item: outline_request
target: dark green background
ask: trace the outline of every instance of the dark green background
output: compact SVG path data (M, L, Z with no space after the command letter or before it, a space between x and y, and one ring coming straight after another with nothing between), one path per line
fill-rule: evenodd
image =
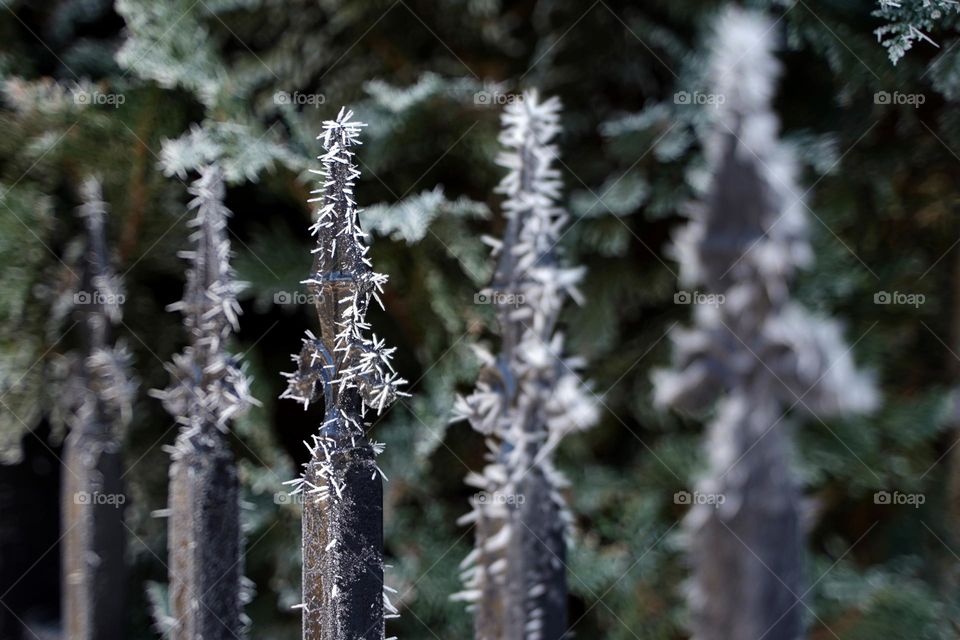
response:
M321 122L347 103L366 123L358 191L377 269L390 275L385 312L370 313L376 332L398 348L395 366L410 381L413 398L395 406L376 424L375 437L388 445L379 462L386 474L385 534L400 617L387 631L402 638L468 638L471 617L447 597L460 588L457 566L470 549L471 531L454 523L468 508L464 475L482 466L483 442L466 424L447 425L454 392L470 389L478 368L469 346L490 337L492 313L472 300L491 272L480 234L499 234L497 145L499 107L476 103L476 92L496 81L503 95L534 87L564 100L563 172L573 224L562 243L569 259L586 265L586 304L564 313L571 351L582 355L604 411L598 428L567 440L557 462L570 478L569 503L577 521L569 563L571 621L580 638L684 638L683 563L676 534L686 507L674 505L673 493L690 489L701 464L702 420L659 414L651 408L649 371L668 362L667 328L688 318L690 307L673 304L677 268L663 252L701 168L702 107L674 104L676 91L709 91L704 62L711 18L725 2L699 0L555 1L120 0L0 1L0 69L6 82L0 125L0 442L26 444L22 464L0 467L6 512L0 518L0 626L17 617L50 618L57 614L56 551L17 578L58 539L56 490L61 420L54 409L56 356L78 346L80 332L51 311L71 287L67 266L77 267L77 188L84 175L100 174L111 209L110 236L128 289L121 334L135 352L142 390L125 440L130 500L129 638L150 638L146 585L165 582L165 521L149 515L166 504L167 452L177 429L146 389L166 386L162 364L185 343L178 316L163 310L182 293L187 194L180 177L163 175L160 157L173 157L187 170L196 160L162 145L200 125L231 178L227 201L238 275L249 283L236 350L246 354L262 406L235 424L234 450L241 461L247 534L246 574L256 583L252 638L298 638L299 522L296 507L274 499L308 456L301 442L320 422L321 412L276 400L304 329L315 327L308 308L273 304L275 292L300 289L309 266L308 168L315 168ZM960 122L952 101L960 88L960 53L951 16L934 28L939 49L921 43L894 67L872 32L883 23L870 0L751 1L775 19L785 69L775 106L801 158L817 264L796 282L796 296L812 309L842 318L858 364L875 371L885 399L876 416L846 421L797 421L798 460L810 507L809 565L811 638L955 638L960 544L954 486L960 486L951 399L960 354L960 217ZM77 105L70 87L81 80L85 90L125 96L123 105ZM878 490L924 494L922 508L876 505ZM873 304L877 291L921 293L920 307ZM275 104L276 91L324 95L320 107ZM922 106L876 104L878 91L923 94Z

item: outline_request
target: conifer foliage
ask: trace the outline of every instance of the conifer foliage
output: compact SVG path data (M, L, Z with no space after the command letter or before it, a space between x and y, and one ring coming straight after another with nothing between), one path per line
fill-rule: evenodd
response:
M86 232L86 256L80 289L73 298L83 328L84 354L75 364L65 400L70 403L68 423L70 431L65 444L63 507L63 586L64 636L81 640L119 640L124 638L125 544L123 470L121 451L121 431L129 423L136 385L129 373L131 358L124 344L112 341L112 326L121 321L123 294L121 281L112 269L105 231L107 206L102 197L100 181L91 177L82 182L81 193L84 203L79 210Z
M565 434L592 426L598 417L595 407L576 371L582 364L576 359L565 359L563 334L557 330L558 316L567 297L580 298L575 286L584 270L562 265L556 249L569 216L558 204L562 184L555 163L557 148L553 141L560 130L560 102L556 97L543 101L533 90L505 108L500 142L504 148L497 162L509 170L496 190L505 196L503 210L507 225L503 240L487 239L498 262L492 287L479 295L495 304L500 334L500 353L495 356L478 348L484 367L475 393L457 401L456 415L488 438L488 464L480 474L471 474L466 482L482 491L471 500L472 511L460 521L476 524L475 549L464 562L465 591L455 596L468 602L475 613L476 637L480 640L510 639L555 640L566 635L566 541L569 516L560 492L566 483L552 464L552 454Z
M886 22L874 30L877 40L887 49L889 58L895 65L918 41L935 47L941 46L927 33L942 21L951 26L955 25L960 11L960 4L955 0L922 0L922 2L904 2L900 0L877 0L877 7L872 14Z
M174 381L166 390L154 393L180 425L170 467L169 518L168 536L171 621L157 620L177 640L237 638L244 632L242 606L246 589L243 583L242 540L239 513L240 504L236 465L228 441L228 421L256 402L249 392L249 383L236 358L225 348L232 332L238 329L239 304L235 298L244 284L236 281L230 263L230 247L226 227L230 212L223 203L224 187L222 171L216 166L206 166L190 188L195 216L190 220L192 248L179 254L189 262L184 298L167 309L182 312L190 343L167 367Z
M379 300L388 276L373 272L354 194L354 183L359 174L351 148L360 144L359 135L364 124L352 120L353 112L341 109L336 119L325 122L321 136L325 153L321 156L323 181L310 202L321 203L310 232L317 238L311 275L305 280L319 318L320 338L308 332L300 354L293 357L298 369L287 376L290 384L282 396L303 404L305 409L322 395L325 409L324 421L308 446L311 456L302 477L293 481L295 494L303 494L302 544L303 548L303 639L308 640L381 640L384 635L384 607L391 614L393 609L384 593L383 566L383 490L380 471L374 459L383 447L368 440L366 432L368 411L381 412L396 399L404 382L389 363L393 351L373 334L369 338L366 316L371 298Z
M790 282L797 269L812 262L805 209L795 181L796 164L792 154L776 137L778 122L770 107L778 71L770 22L755 14L731 8L716 22L710 73L714 94L725 98L716 113L706 151L712 178L702 201L690 209L691 222L678 233L673 246L684 284L703 287L709 303L696 305L693 329L673 331L675 369L655 373L656 397L659 404L700 411L716 401L716 413L708 426L709 467L697 493L714 498L695 503L685 520L692 579L689 595L694 639L765 638L794 639L802 636L807 604L801 600L807 588L803 573L804 540L798 483L790 470L793 454L787 414L792 408L813 417L869 409L877 400L870 379L855 370L837 323L814 317L790 299Z

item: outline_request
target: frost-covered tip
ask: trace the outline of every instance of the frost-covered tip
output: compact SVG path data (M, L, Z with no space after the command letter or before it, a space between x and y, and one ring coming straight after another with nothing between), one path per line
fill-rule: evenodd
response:
M513 223L502 243L494 243L494 256L503 252L494 286L501 288L523 288L523 294L528 296L526 310L517 312L518 319L529 316L535 330L543 333L559 311L567 294L581 301L576 285L582 275L582 268L561 268L555 257L557 244L569 217L557 203L561 194L562 182L555 164L559 151L553 141L560 130L560 101L556 96L541 102L536 90L524 93L522 100L509 104L502 115L503 131L498 138L505 149L498 155L497 164L509 169L496 190L507 197L502 206L505 217ZM535 308L540 314L529 314Z
M527 398L542 405L547 421L537 428L547 427L553 441L569 431L587 428L597 420L595 404L574 373L581 363L576 359L563 360L563 336L554 330L557 317L567 297L582 299L576 286L583 274L583 268L563 267L557 257L557 245L569 215L557 204L562 188L559 171L555 167L558 152L553 140L560 131L560 100L554 97L541 102L537 91L528 91L520 101L509 104L502 115L503 130L499 139L504 148L498 157L498 163L509 170L496 189L506 196L502 207L509 226L503 240L493 242L493 256L500 259L492 288L515 295L516 305L502 305L498 310L504 353L498 358L480 348L474 348L486 370L474 394L457 400L454 419L468 419L479 432L505 438L517 427L510 404ZM548 393L516 382L528 379L545 380ZM505 367L517 381L504 380Z
M367 337L370 327L365 318L372 297L380 304L387 276L373 271L364 234L359 224L354 185L359 175L351 148L360 144L359 134L365 124L351 120L354 114L343 107L335 120L326 121L319 137L325 152L317 158L322 162L322 171L310 170L322 177L309 202L320 204L310 231L317 238L312 273L304 282L315 296L321 328L320 339L308 331L300 354L292 356L298 370L287 375L288 387L280 397L293 399L307 407L322 392L326 399L327 416L323 432L333 434L362 434L362 426L350 410L342 410L348 405L347 396L356 393L360 399L360 419L370 409L380 412L402 393L398 390L405 382L393 369L390 362L395 348L389 348L373 334Z
M300 284L306 284L314 299L320 327L319 337L308 331L299 354L292 356L298 369L286 375L289 387L280 396L293 399L306 407L322 393L326 412L321 427L306 445L311 457L301 477L291 481L294 493L303 493L303 637L314 639L333 635L355 638L383 638L384 618L397 615L383 584L382 543L382 474L373 459L383 448L367 439L365 418L368 408L380 412L396 399L403 381L389 363L394 351L373 333L365 318L372 297L379 302L388 277L373 271L354 193L354 184L360 173L355 164L352 147L360 144L359 135L364 124L352 120L352 112L341 109L336 119L324 123L320 138L325 152L321 155L320 183L309 202L319 204L310 232L316 237L311 274Z
M776 41L773 35L773 25L763 15L732 8L719 16L711 42L710 76L714 83L711 91L726 98L712 111L712 130L705 144L711 179L711 193L703 194L701 203L691 206L688 212L692 222L679 231L668 251L681 266L680 280L687 285L702 284L719 291L755 272L772 282L791 277L796 268L806 266L813 257L807 241L808 224L796 178L798 170L794 153L778 140L779 122L771 107L781 66L774 55ZM750 205L734 216L724 213L742 198L745 191L751 193ZM774 292L782 297L784 290Z
M68 396L65 400L69 422L76 428L99 415L122 427L129 423L138 383L132 372L132 355L122 339L111 345L107 328L122 321L123 281L113 270L106 238L107 203L103 200L101 183L98 178L89 176L81 183L80 192L82 204L78 209L78 216L83 220L86 232L86 286L94 290L75 293L74 304L82 304L90 334L90 348L85 358L81 361L74 357L68 358L68 366L75 372L84 371L82 383L67 382Z
M735 119L768 111L770 103L776 90L775 83L781 71L781 66L775 55L776 41L773 35L775 24L765 16L740 10L729 10L721 14L716 23L710 43L711 53L707 77L713 81L712 91L719 99L715 108L721 113L723 123L733 127Z
M166 366L174 382L165 390L150 392L163 401L165 408L183 424L199 428L205 424L213 424L225 431L227 422L257 402L250 393L249 381L236 357L228 352L225 344L238 325L240 310L237 295L246 284L234 280L234 272L230 264L231 251L227 233L227 220L232 214L223 203L225 190L222 171L215 165L201 168L199 178L188 188L192 198L188 206L196 213L189 223L191 248L178 254L189 262L183 299L168 306L167 310L181 312L191 343Z
M118 324L122 318L121 303L124 299L125 295L122 279L113 271L109 254L106 245L106 236L105 225L108 212L108 207L102 196L102 188L100 178L89 176L81 182L80 191L82 204L77 211L79 217L83 220L87 234L87 259L90 272L89 284L95 291L84 291L75 299L79 301L93 301L93 306L103 314L110 324Z

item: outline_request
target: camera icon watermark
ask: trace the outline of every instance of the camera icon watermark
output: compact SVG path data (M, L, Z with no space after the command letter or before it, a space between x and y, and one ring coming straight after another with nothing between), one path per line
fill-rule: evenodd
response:
M487 289L474 294L474 304L481 305L513 306L518 307L525 304L525 297L523 294Z
M687 105L710 106L717 108L726 102L725 95L721 94L683 91L679 91L674 94L674 103L678 105Z
M725 294L719 294L705 293L697 291L688 291L682 290L674 293L674 304L681 305L698 305L718 307L725 303Z
M319 296L311 293L305 293L301 291L276 291L273 296L274 304L281 305L299 305L314 304L319 300Z
M904 493L897 491L892 492L882 490L874 493L873 501L876 505L899 506L911 506L914 508L918 508L926 502L925 494L919 493Z
M911 306L917 308L925 303L925 295L917 293L911 293L895 291L891 292L885 291L879 291L874 293L873 304L882 305L894 305Z
M83 106L111 106L116 109L123 105L126 100L125 95L121 93L104 93L97 91L88 91L81 89L73 90L73 99L75 104Z
M882 91L874 93L874 104L879 105L904 105L916 108L925 103L927 97L922 93L904 93L897 91L892 92Z
M717 507L725 503L725 495L721 493L705 493L698 491L691 492L684 490L676 492L673 496L673 502L677 505L686 505L690 506L699 505L707 505Z
M278 90L273 94L273 102L277 105L312 106L317 109L327 101L324 93L304 93L297 91L291 93L286 91Z
M126 500L126 496L121 493L104 493L97 491L92 492L84 491L79 491L74 493L73 498L74 504L81 505L106 505L118 508L125 504Z
M305 501L305 496L303 492L293 494L283 491L274 493L273 498L273 503L277 505L303 505Z
M97 289L90 291L81 290L74 293L73 302L75 306L97 305L114 306L123 305L126 298L124 294L120 293L103 292Z
M502 505L514 507L525 504L526 500L524 494L514 494L481 492L474 496L476 502L481 505Z
M492 90L481 90L474 93L474 104L481 106L491 106L495 105L500 106L522 102L523 98L522 94L516 94Z

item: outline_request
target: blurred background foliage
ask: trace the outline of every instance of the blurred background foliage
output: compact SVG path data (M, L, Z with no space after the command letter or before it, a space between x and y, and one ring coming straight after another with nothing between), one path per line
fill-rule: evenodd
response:
M16 638L18 619L41 622L57 616L56 519L62 419L56 409L60 360L80 340L68 307L78 271L78 185L86 174L100 175L111 210L110 237L128 291L121 332L134 352L142 386L125 444L130 537L129 638L152 638L147 600L164 598L166 522L150 513L166 506L168 452L176 426L146 390L167 385L162 364L185 343L179 317L163 308L180 297L183 285L187 181L200 163L217 160L227 172L230 231L240 278L249 282L237 343L255 377L254 395L264 404L237 423L232 445L240 461L245 500L246 570L258 593L249 608L253 638L299 638L299 515L282 493L308 456L302 442L321 422L321 410L275 401L311 314L294 300L309 266L309 197L321 123L346 103L366 122L358 192L377 270L391 275L383 311L370 313L377 333L399 348L395 364L414 392L377 422L373 437L385 443L387 576L402 616L388 625L388 634L409 638L469 638L471 617L447 597L459 589L458 565L471 547L471 531L454 523L468 508L464 475L482 466L483 443L466 424L447 425L455 391L470 389L478 369L470 345L490 338L493 315L473 298L492 272L480 235L499 233L498 102L530 86L563 99L562 165L573 222L562 243L570 260L586 264L585 305L567 310L563 321L604 409L600 426L566 440L559 457L576 523L570 556L571 620L579 638L685 638L678 522L685 512L673 494L690 489L702 462L702 420L653 412L648 372L669 359L665 331L689 316L690 307L674 304L677 268L662 250L702 180L701 135L705 108L676 96L706 91L704 37L720 0L596 0L286 0L2 0L0 14L2 97L0 120L0 496L0 636ZM960 461L952 396L960 361L960 221L958 214L960 56L952 14L926 24L938 46L921 41L894 66L873 31L895 20L871 0L759 0L745 3L773 15L783 43L778 111L802 161L817 263L797 281L797 296L812 309L843 318L858 363L875 371L886 400L877 415L850 420L797 422L798 466L808 498L810 592L804 598L813 638L954 638L960 626ZM876 505L875 491L920 492L926 497L921 507ZM922 306L877 305L873 296L881 291L923 294ZM878 99L877 92L923 95L919 106Z

